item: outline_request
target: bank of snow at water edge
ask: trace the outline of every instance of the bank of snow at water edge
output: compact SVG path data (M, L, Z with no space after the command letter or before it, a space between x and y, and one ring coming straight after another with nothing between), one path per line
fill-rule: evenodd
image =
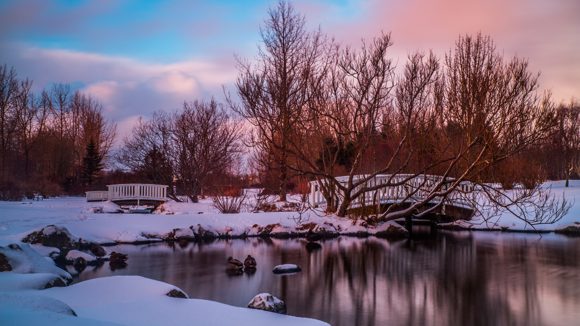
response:
M165 295L173 290L182 291L171 285L138 276L115 276L89 280L66 287L51 288L44 290L28 290L13 292L0 292L0 320L3 325L161 325L186 325L190 324L203 325L245 325L249 326L268 325L329 325L326 323L312 319L288 316L259 310L235 307L206 300L174 298ZM2 274L0 274L0 287L2 282ZM23 277L27 274L18 274Z
M168 202L155 214L114 214L119 207L110 202L86 202L84 197L46 199L42 201L4 202L0 200L0 244L19 242L27 235L49 225L65 226L75 238L82 238L87 241L105 244L115 242L131 243L141 241L153 241L167 238L169 234L192 236L194 231L224 236L257 235L266 225L274 226L270 233L296 232L298 212L288 212L221 214L211 207L211 200L204 200L200 203L186 203ZM318 230L339 234L374 234L386 226L376 228L366 227L361 223L355 223L351 220L317 212L309 211L302 216L306 221L318 224ZM564 181L546 183L546 186L552 186L552 191L558 198L564 194L568 200L575 203L568 214L561 220L554 224L535 226L540 230L555 230L580 222L580 181L571 181L571 187L563 188ZM529 230L525 223L507 212L487 223L476 217L466 225L471 228L508 228L512 230ZM103 213L95 213L95 208L102 208Z
M496 230L507 229L511 231L528 231L533 232L535 230L546 232L560 230L570 226L580 228L580 180L570 180L569 187L565 187L565 181L550 181L543 184L543 188L550 188L552 193L556 199L562 200L563 197L572 205L567 214L560 220L552 224L536 224L533 228L521 219L504 210L499 216L491 218L486 222L481 216L474 216L471 221L458 221L450 224L454 224L462 228L471 229L494 229Z

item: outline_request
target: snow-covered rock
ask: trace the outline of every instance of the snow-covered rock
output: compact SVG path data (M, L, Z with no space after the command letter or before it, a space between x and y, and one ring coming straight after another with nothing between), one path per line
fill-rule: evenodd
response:
M287 314L287 309L285 303L281 300L268 293L262 293L255 296L250 302L247 306L247 308L263 310L283 314Z
M11 244L7 246L0 246L0 267L2 271L16 273L47 273L54 274L62 278L65 284L72 282L72 278L70 274L47 261L43 256L39 254L27 244Z
M194 241L195 239L195 234L194 234L192 229L188 228L178 228L173 230L173 239L179 241L179 240Z
M277 225L271 230L269 234L271 237L280 238L285 238L295 236L299 235L298 234L295 227L291 226L287 226Z
M49 257L54 258L60 255L60 249L59 249L55 247L44 246L40 244L34 244L29 246L36 251L36 252L45 257Z
M197 239L210 239L217 238L219 235L216 231L208 227L204 227L199 224L196 225L198 226L192 226L191 228Z
M67 253L66 258L66 260L69 261L73 261L78 258L81 257L85 259L87 263L93 262L96 261L96 257L94 257L94 256L84 252L76 250L71 250Z
M374 231L375 236L380 237L405 237L409 235L409 233L407 229L397 223L393 221L390 221L383 223L377 227Z
M297 273L302 271L301 268L294 264L282 264L284 265L280 265L276 266L273 270L273 273L278 274Z
M246 230L246 234L249 236L260 236L264 237L269 236L270 232L276 227L280 225L281 224L278 223L274 224L268 224L264 226L257 224L252 225L251 227Z
M49 226L44 227L37 231L31 233L22 240L22 242L33 244L42 244L43 246L54 247L61 249L69 248L76 248L78 245L79 238L71 234L66 227L51 225L47 225Z

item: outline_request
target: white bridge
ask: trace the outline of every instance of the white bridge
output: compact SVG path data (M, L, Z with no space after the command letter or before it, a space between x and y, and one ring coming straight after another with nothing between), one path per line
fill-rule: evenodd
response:
M411 203L425 199L430 193L433 186L442 181L443 177L435 175L422 175L416 176L409 174L398 174L394 176L385 174L383 175L378 175L366 182L365 187L372 187L388 183L390 178L390 183L400 183L407 179L410 179L398 186L385 186L373 191L367 191L352 201L348 208L350 209L364 206L369 207L385 204L390 204L403 201ZM445 206L453 206L468 209L473 208L466 196L470 196L473 200L475 195L473 183L466 181L462 181L445 199L446 204L442 208L443 214L445 210ZM310 181L310 204L313 207L324 207L327 203L324 197L317 181ZM347 186L349 176L343 176L334 178L343 186ZM344 196L341 190L337 189L335 200L339 206ZM363 175L353 176L353 183L357 182L360 178L366 177ZM436 197L431 203L436 204L440 202L441 198ZM454 182L454 178L446 178L446 181ZM354 193L361 189L362 185L355 188ZM441 191L445 191L449 188L445 184ZM322 180L323 184L327 184L327 180Z
M86 192L87 202L98 201L111 201L124 204L133 204L140 205L141 203L146 204L153 202L153 204L167 201L167 185L149 184L118 184L116 185L108 185L108 191L90 191Z

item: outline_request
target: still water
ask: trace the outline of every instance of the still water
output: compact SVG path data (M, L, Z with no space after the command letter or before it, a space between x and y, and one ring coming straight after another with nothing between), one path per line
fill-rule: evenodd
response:
M190 243L185 247L163 243L148 245L119 245L105 249L130 254L126 268L112 270L108 263L95 267L90 266L75 277L75 283L94 278L116 275L139 275L172 284L182 289L192 298L207 299L244 308L257 293L268 292L287 303L288 315L316 318L336 326L343 325L580 325L580 239L554 234L543 235L493 232L463 232L439 231L431 233L429 228L417 227L415 239L394 240L344 237L323 241L318 245L308 245L304 239L290 239L286 240L254 238L243 240L219 240L209 243ZM233 275L226 273L225 264L228 256L242 260L249 254L256 258L258 265L257 271L251 274ZM286 263L298 264L304 270L297 274L281 276L271 273L274 266Z

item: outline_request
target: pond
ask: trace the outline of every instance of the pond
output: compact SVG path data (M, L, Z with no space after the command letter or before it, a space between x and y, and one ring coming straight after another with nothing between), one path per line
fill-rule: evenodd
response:
M320 319L336 326L343 325L578 325L580 317L580 239L555 234L539 235L521 233L432 231L428 228L416 227L414 239L390 239L341 237L322 241L317 245L308 245L304 239L273 239L251 238L243 240L217 240L213 242L190 243L183 247L178 244L122 245L105 248L108 252L115 251L129 254L128 266L112 270L108 263L95 267L90 266L75 277L75 282L113 275L139 275L172 284L182 289L192 298L207 299L244 308L257 293L268 292L284 301L290 315ZM234 275L226 273L225 264L228 256L242 260L249 254L256 258L258 265L257 272ZM271 270L277 265L287 263L298 264L304 271L291 275L275 275Z

